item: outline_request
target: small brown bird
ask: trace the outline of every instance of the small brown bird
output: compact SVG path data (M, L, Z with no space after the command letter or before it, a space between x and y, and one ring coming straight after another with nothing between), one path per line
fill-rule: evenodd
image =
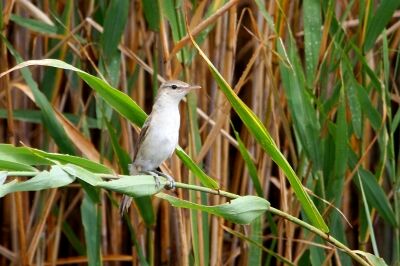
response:
M175 186L172 178L157 171L156 170L162 163L172 155L178 143L179 135L180 121L179 102L191 91L202 87L195 85L190 85L184 82L178 80L166 81L161 85L152 108L151 114L148 117L143 126L138 139L132 163L130 166L130 175L137 175L141 173L149 173L156 176L160 174L166 177L169 181L168 188L171 189ZM125 213L131 204L132 198L124 194L121 202L120 209L121 214Z

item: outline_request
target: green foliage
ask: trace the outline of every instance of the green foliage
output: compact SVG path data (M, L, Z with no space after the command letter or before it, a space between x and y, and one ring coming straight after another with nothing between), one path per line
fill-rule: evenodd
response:
M400 5L399 1L382 0L375 13L369 20L368 24L367 33L365 38L364 49L367 51L373 47L375 42L377 38L382 32L392 17L393 14Z
M239 150L245 162L249 172L249 174L252 180L253 184L258 196L262 197L264 194L259 179L256 166L252 160L251 156L248 151L240 137L239 133L236 131L234 131L235 136L238 142L238 144Z
M222 217L227 220L231 221L238 224L249 224L255 219L268 210L269 206L269 202L262 198L254 196L242 196L221 205L209 206L202 205L183 200L164 193L160 193L155 196L163 199L168 201L171 205L176 207L194 209L203 211Z
M73 164L84 168L89 171L96 173L101 173L110 174L113 172L111 170L103 165L81 157L74 156L63 154L45 152L40 150L26 147L15 147L9 144L0 144L0 155L3 160L22 165L26 167L37 165L54 165L56 162L62 164L72 163Z
M52 59L46 59L42 60L33 60L22 63L12 69L12 70L23 69L27 66L38 65L50 66L67 70L71 70L77 72L80 77L93 89L102 96L105 101L118 112L134 124L141 126L147 117L146 113L127 95L112 87L104 81L64 62ZM177 154L187 166L200 180L205 186L213 188L218 188L217 182L203 172L183 150L179 147L177 147L176 152ZM3 73L0 77L5 74Z
M118 46L121 40L124 30L128 15L129 9L129 0L111 0L106 12L104 22L104 29L101 40L102 51L105 58L109 61L115 54L118 50Z
M308 195L305 191L299 179L281 152L280 152L272 138L260 120L244 102L237 96L229 85L193 39L192 40L194 45L209 67L209 68L219 87L223 92L232 106L246 126L263 148L281 168L286 175L294 190L308 217L312 222L316 226L325 232L329 232L329 229L325 223L321 215L318 211Z
M148 175L140 175L133 178L130 176L118 176L118 180L104 181L99 174L90 171L75 164L70 163L62 164L62 161L54 162L55 158L75 158L68 161L82 162L72 156L42 152L41 157L47 159L55 164L51 166L50 170L39 171L35 169L29 173L25 171L30 165L20 164L26 167L21 172L13 172L13 175L25 175L34 177L22 182L18 182L15 180L0 185L0 198L9 193L20 191L34 191L52 188L62 187L71 184L77 178L94 187L104 188L108 190L126 194L132 197L137 198L156 194L160 198L167 200L174 206L185 208L190 208L208 212L239 224L248 224L268 209L269 205L268 201L262 198L254 196L246 196L235 199L228 203L215 206L208 206L200 205L179 199L160 192L168 181L163 177L156 177ZM85 229L90 231L98 226L98 223L92 224L95 220L90 220L91 213L97 218L99 214L97 208L88 212L88 208L99 201L89 195L84 200L81 209L85 216L83 221ZM93 253L89 256L98 256L95 251L99 244L95 236L97 232L92 232L88 235L94 236L88 241L93 241L94 247L90 246L93 250L87 251ZM10 153L18 155L11 158L14 158L21 154L21 148L15 147L8 145L2 145ZM1 171L3 181L8 174L8 171ZM38 150L31 149L33 159L38 151ZM3 168L3 163L1 170L8 170ZM98 261L95 257L92 261ZM104 176L114 176L109 174ZM85 158L81 161L87 161Z
M6 183L0 186L0 197L2 197L9 193L20 191L34 191L65 186L73 182L75 178L69 175L59 166L56 165L51 167L50 171L44 171L40 172L32 178L26 181L22 182L16 182L16 180Z
M149 28L154 31L158 31L159 30L160 16L160 11L159 4L158 0L142 0L144 14L147 22L148 22Z
M87 249L87 253L89 265L94 265L98 266L102 265L101 252L100 246L101 226L101 221L100 208L96 201L92 201L92 198L88 195L86 193L82 202L81 207L82 222L86 238Z
M371 207L375 208L385 221L389 223L393 226L396 226L397 223L395 219L395 216L389 202L387 196L384 191L375 178L372 173L364 169L359 169L360 178L360 182L362 183L366 198L368 203ZM361 189L357 181L355 183L359 189Z
M321 10L320 1L316 0L307 0L303 2L304 22L304 38L305 50L304 48L305 58L306 78L308 87L311 88L313 87L314 80L317 67L320 49L321 35L322 37L321 30L322 23L321 18Z
M293 5L290 1L273 2L258 0L248 5L238 1L129 0L59 1L40 1L1 1L1 20L0 113L2 138L0 148L0 208L3 212L0 264L57 264L78 260L81 264L100 265L111 260L128 261L142 265L170 264L195 265L273 265L278 262L290 265L352 264L369 265L396 264L400 259L400 190L398 140L400 119L398 81L400 63L398 29L399 1L326 1L306 0ZM174 158L161 167L178 180L175 197L161 192L167 180L146 175L128 176L128 168L137 135L130 125L141 127L146 119L159 84L166 79L180 79L204 87L198 93L190 95L181 109L181 147L177 147ZM136 204L121 223L116 205L120 193L134 197ZM163 199L178 207L172 209Z
M10 19L21 26L36 32L47 34L56 34L57 30L56 26L50 25L41 21L33 19L25 18L17 15L11 14Z

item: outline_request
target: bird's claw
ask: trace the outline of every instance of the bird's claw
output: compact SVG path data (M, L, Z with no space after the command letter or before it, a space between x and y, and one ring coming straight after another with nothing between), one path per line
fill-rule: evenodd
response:
M156 173L152 171L143 171L143 173L153 176L155 182L155 186L158 191L161 187L161 184L158 173Z
M161 176L165 177L167 179L167 183L164 188L168 190L172 190L175 189L175 181L171 176L156 170L154 170L154 172Z
M152 170L154 171L144 171L144 173L153 176L156 184L156 189L158 189L161 187L161 183L159 177L160 176L162 176L166 178L167 180L167 184L163 187L168 190L172 190L175 189L175 182L173 178L171 176L156 170Z
M165 187L167 190L171 190L175 189L175 181L171 176L167 175L166 176L168 182Z

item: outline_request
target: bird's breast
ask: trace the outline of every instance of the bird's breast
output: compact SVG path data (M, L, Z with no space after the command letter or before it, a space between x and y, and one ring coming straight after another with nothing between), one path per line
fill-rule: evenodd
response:
M159 166L162 162L170 157L174 151L178 143L180 122L180 117L178 108L168 110L164 110L164 113L154 114L151 120L147 134L140 148L136 159L135 164L140 165L142 169L150 170Z
M178 108L169 108L164 110L160 110L161 114L157 115L153 118L151 122L153 123L152 128L154 130L153 134L157 134L163 138L167 139L170 141L178 141L179 130L180 124L180 116Z

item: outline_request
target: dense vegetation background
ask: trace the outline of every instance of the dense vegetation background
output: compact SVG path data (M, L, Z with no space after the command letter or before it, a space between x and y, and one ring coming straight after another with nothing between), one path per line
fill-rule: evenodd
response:
M383 258L387 264L399 265L400 257L399 87L400 2L389 0L374 1L340 0L268 1L110 0L70 1L36 0L2 1L0 56L0 73L26 60L52 58L61 60L101 78L130 97L148 113L158 87L163 79L180 79L204 87L196 94L190 95L182 106L182 119L180 145L201 168L218 182L223 190L242 195L257 195L266 199L275 207L308 223L297 198L282 169L273 162L242 116L238 116L234 99L227 98L187 35L187 23L198 44L242 101L255 113L292 166L327 223L331 235L353 250L361 250ZM119 193L99 189L99 202L91 202L78 182L62 188L9 194L0 199L0 265L30 264L45 265L88 263L111 265L129 264L183 265L275 265L292 262L297 265L350 265L355 263L348 255L301 226L267 212L248 225L242 226L202 212L172 207L160 198L153 198L154 215L144 218L136 207L132 207L128 216L122 219L118 212ZM74 72L43 66L36 66L13 72L0 78L0 142L85 157L103 164L117 173L126 173L139 129L122 116ZM199 185L199 181L175 154L162 168L181 182ZM227 198L216 195L177 189L175 196L207 205L223 204Z

